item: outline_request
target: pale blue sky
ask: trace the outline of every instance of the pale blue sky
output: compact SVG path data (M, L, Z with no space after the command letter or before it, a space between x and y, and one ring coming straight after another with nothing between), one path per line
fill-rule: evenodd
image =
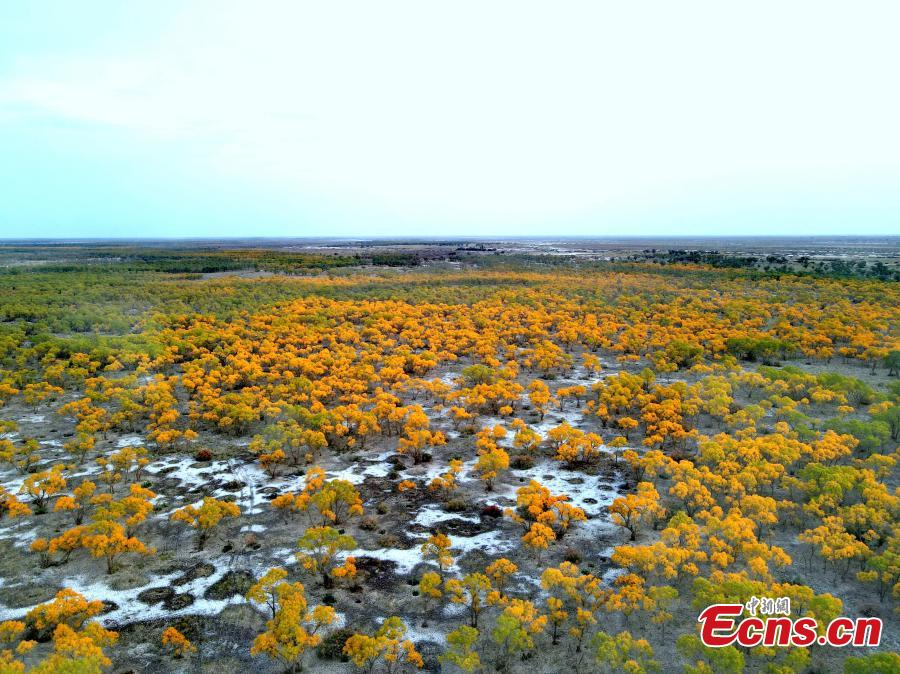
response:
M197 236L572 235L749 234L900 234L900 39L900 2L801 2L475 2L146 0L9 0L0 6L0 237Z

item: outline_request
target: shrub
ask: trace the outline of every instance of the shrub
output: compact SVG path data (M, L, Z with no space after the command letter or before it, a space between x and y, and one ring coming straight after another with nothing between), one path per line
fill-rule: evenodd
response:
M341 628L331 632L324 637L317 649L318 658L336 660L347 661L348 659L343 653L344 644L350 636L354 633L352 629L346 628Z
M444 504L444 508L447 512L451 512L455 513L465 511L468 507L468 503L463 499L459 498L455 498L448 501Z

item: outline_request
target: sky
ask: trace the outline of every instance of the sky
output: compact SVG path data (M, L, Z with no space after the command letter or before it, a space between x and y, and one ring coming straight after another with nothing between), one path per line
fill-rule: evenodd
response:
M170 0L12 0L0 3L0 237L486 236L777 235L900 234L900 89L898 83L900 4L894 1L621 2L435 1Z

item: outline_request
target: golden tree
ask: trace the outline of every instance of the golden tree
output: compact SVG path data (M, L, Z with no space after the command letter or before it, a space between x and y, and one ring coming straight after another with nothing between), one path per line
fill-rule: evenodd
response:
M438 566L442 577L445 570L452 566L453 562L453 558L450 552L451 541L444 533L436 532L430 536L426 542L422 544L420 550L423 557L426 560L434 559Z
M336 558L339 552L353 550L356 546L356 542L351 535L343 534L331 527L322 527L312 527L306 530L298 542L299 551L296 555L299 563L309 572L319 574L324 585L327 589L333 585L333 578L343 578L352 576L355 572L354 558L348 557L345 561L345 566L339 566L336 562Z
M117 522L110 520L100 520L91 525L81 537L81 545L95 557L105 558L107 566L107 573L112 573L115 568L115 562L121 555L129 553L145 555L154 554L156 549L147 546L136 537L127 535L124 526Z
M190 505L177 510L169 517L173 521L182 522L196 530L196 550L202 550L218 525L226 518L237 518L240 514L240 510L237 504L205 496L200 506Z
M266 622L266 630L256 637L250 651L253 656L263 654L277 661L290 672L302 671L302 659L306 651L318 645L322 639L317 633L321 628L333 623L335 619L335 611L331 606L319 605L310 610L303 585L299 583L280 582L274 587L277 607L272 618Z
M451 602L465 606L469 615L470 627L478 628L478 618L481 611L487 603L488 595L492 588L490 579L486 575L479 573L466 574L462 580L450 579L445 582L445 590Z
M659 504L659 495L652 483L640 482L635 493L616 498L611 504L609 508L613 522L629 531L631 541L635 540L637 531L641 524L647 522L651 524L663 516L665 511Z
M161 636L161 642L164 647L167 647L173 656L178 659L196 652L197 648L177 629L172 626L168 626L163 632Z
M388 617L373 636L360 633L353 634L345 642L343 652L356 666L369 672L380 659L384 662L388 672L397 672L409 665L421 669L424 665L422 658L410 640L404 639L407 627L399 617Z

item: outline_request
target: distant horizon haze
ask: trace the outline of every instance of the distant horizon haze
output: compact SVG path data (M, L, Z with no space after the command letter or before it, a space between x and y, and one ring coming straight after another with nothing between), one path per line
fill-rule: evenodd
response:
M291 240L304 241L406 241L413 242L460 241L550 241L592 241L693 240L831 240L900 241L900 235L837 234L819 235L754 235L750 234L732 235L703 235L675 234L671 235L643 234L628 236L604 235L555 235L538 233L527 235L485 234L481 235L412 235L406 236L384 235L360 236L326 236L310 235L288 236L265 235L259 236L170 236L148 237L127 236L85 237L0 237L0 241L37 242L61 242L129 241L140 242L167 241L252 241L256 240L265 241Z

